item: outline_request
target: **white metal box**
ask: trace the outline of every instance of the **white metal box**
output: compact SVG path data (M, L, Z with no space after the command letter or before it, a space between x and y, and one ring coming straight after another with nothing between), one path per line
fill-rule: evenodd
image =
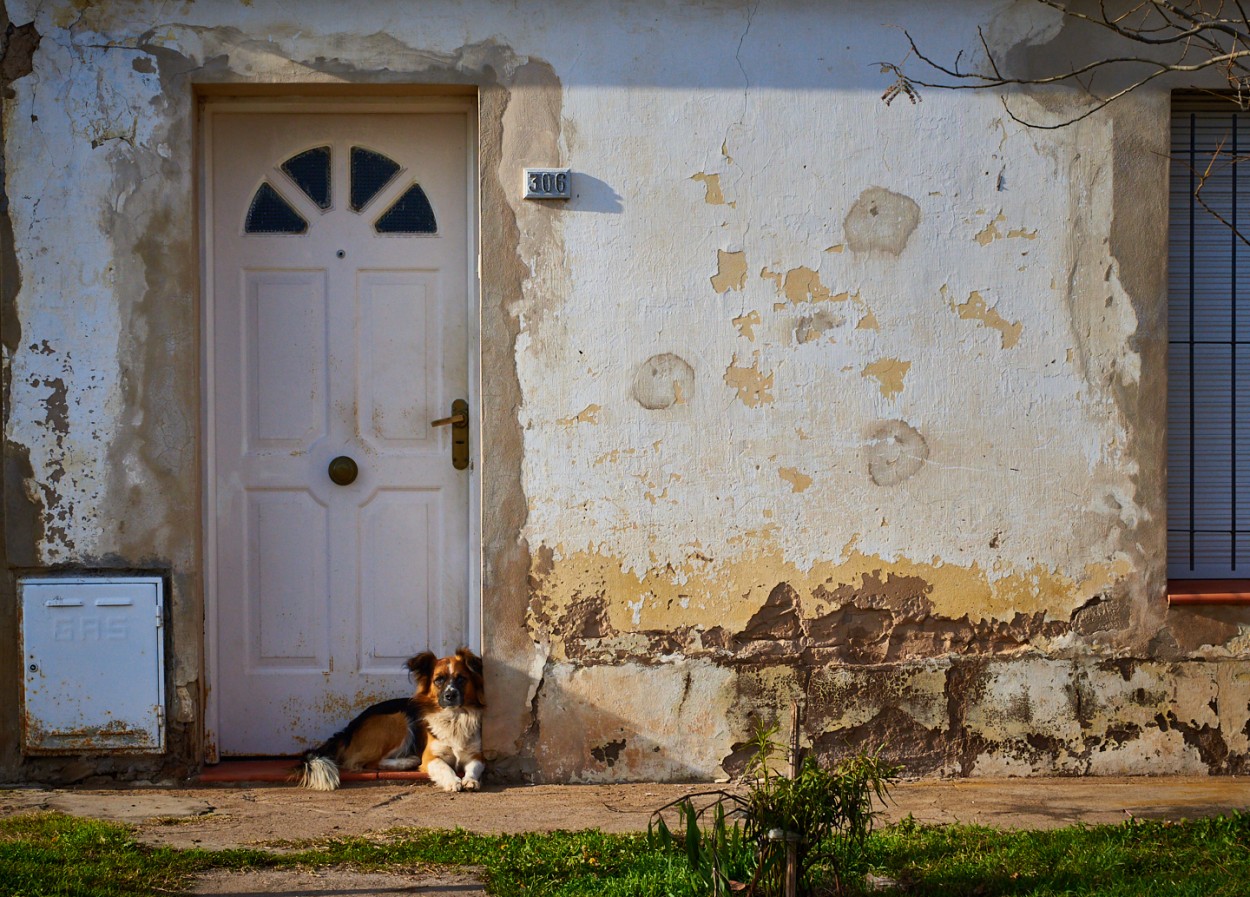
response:
M24 753L32 754L119 752L156 753L165 749L163 634L163 581L156 577L47 578L19 579L22 614L22 650L25 683L22 722Z

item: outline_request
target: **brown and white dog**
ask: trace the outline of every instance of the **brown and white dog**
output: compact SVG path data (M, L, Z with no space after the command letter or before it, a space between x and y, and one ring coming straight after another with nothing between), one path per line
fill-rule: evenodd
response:
M381 702L368 708L320 746L305 753L301 759L299 785L313 790L332 791L340 785L339 769L356 770L370 765L389 770L422 768L433 782L447 791L478 791L485 767L481 744L481 720L484 707L482 659L463 646L453 655L441 658L428 651L408 659L405 664L415 680L414 696Z

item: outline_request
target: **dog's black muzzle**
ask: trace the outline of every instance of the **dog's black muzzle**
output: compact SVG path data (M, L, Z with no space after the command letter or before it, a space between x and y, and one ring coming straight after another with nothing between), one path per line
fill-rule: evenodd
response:
M454 685L450 685L439 692L438 699L440 707L449 708L462 706L464 699L463 693L459 688Z

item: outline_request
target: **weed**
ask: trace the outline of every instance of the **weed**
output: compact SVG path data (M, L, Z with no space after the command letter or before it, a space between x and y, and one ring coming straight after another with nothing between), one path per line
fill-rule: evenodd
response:
M827 769L810 755L798 763L792 753L790 776L774 771L779 751L775 727L758 729L753 740L754 752L745 770L746 790L744 794L721 790L688 797L656 810L648 829L648 842L659 851L670 851L681 844L693 878L715 897L735 891L763 896L813 892L821 881L843 894L850 880L861 877L865 867L862 857L864 843L873 826L873 800L884 801L889 785L897 778L898 770L875 753L862 752ZM675 836L662 814L675 808L682 823ZM712 802L696 809L695 798L711 796Z

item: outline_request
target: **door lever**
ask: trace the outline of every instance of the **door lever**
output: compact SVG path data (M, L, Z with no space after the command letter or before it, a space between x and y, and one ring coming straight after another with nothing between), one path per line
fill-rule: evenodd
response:
M456 413L451 416L435 420L431 422L431 427L437 427L448 426L459 427L467 424L467 415L463 413Z
M452 414L447 417L431 421L431 427L451 426L451 451L453 468L457 470L465 470L469 465L469 409L467 401L463 399L455 399L452 404Z

